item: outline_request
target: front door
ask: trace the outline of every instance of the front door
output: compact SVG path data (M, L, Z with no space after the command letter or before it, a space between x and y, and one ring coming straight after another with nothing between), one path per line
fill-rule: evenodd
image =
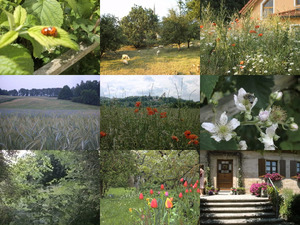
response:
M218 166L217 179L217 187L221 189L219 190L230 190L233 184L233 168L232 163L233 165L233 160L218 160L217 162Z

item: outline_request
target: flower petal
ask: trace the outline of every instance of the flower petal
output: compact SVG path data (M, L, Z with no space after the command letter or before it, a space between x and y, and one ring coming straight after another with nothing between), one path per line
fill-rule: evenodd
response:
M247 93L243 88L240 88L238 92L238 98L239 102L243 101L244 99L244 95L248 94Z
M219 142L223 139L218 135L212 135L211 138L212 138L216 141Z
M240 126L240 121L239 121L235 118L231 120L227 125L227 126L231 131L234 130L239 126Z
M226 125L228 121L228 116L227 118L226 112L223 112L220 117L220 124L222 125Z
M272 126L268 127L266 130L266 135L273 138L273 137L275 134L275 132L278 126L278 124L272 124Z
M218 128L214 125L216 124L205 122L203 124L202 122L202 126L201 124L202 128L203 128L209 132L212 133L216 133L217 129Z
M232 138L232 133L227 133L224 138L227 142L228 141Z

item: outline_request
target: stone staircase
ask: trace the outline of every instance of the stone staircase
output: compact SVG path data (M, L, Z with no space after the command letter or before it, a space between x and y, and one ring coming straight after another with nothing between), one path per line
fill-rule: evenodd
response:
M257 197L250 195L225 195L218 195L203 197L200 198L200 225L215 225L219 224L234 225L241 225L246 224L257 225L261 224L268 225L281 225L285 224L284 220L276 218L275 214L273 211L272 206L268 198L263 198Z

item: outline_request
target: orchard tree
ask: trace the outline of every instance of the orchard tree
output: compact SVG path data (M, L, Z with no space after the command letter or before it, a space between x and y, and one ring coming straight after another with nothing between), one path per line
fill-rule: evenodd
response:
M187 36L188 47L189 49L191 40L196 39L200 39L200 27L199 22L194 20L190 20L188 23Z
M155 43L156 39L156 34L158 30L158 19L157 15L155 15L152 9L145 9L141 6L134 5L128 15L122 18L121 23L124 33L127 37L130 44L134 45L137 48L151 45Z
M178 50L180 50L180 45L187 40L188 28L188 22L185 16L183 15L178 15L174 9L170 9L172 10L169 10L169 16L163 18L162 27L162 31L161 35L163 43L167 44L176 43L178 46Z
M196 19L200 21L200 0L186 0L186 6L188 10L188 15L192 18Z
M61 91L59 92L58 99L69 100L73 97L73 96L72 92L68 85L65 85Z
M107 14L109 15L104 15L101 17L100 26L100 57L107 51L115 51L121 47L121 46L124 42L124 38L122 28L120 27L118 19L115 16Z

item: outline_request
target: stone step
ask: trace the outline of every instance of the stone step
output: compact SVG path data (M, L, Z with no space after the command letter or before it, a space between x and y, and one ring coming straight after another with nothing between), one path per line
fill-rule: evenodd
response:
M201 213L200 216L203 219L207 218L222 219L229 219L254 218L273 218L275 217L275 213L273 212L252 212L248 213L244 212L239 213L235 212L236 213Z
M250 199L244 198L235 198L229 199L225 198L215 199L204 198L200 198L200 202L204 202L202 203L209 202L266 202L271 201L267 198L248 198Z
M225 212L223 213L238 212L249 212L272 211L272 206L258 206L256 207L225 207L227 208L221 207L210 207L200 208L200 212L207 212L220 213Z
M200 208L203 207L249 207L254 206L252 207L261 206L267 206L271 205L271 203L266 201L264 202L204 202L206 203L200 202Z
M205 220L200 220L200 225L217 225L221 224L232 225L245 225L243 224L250 225L262 225L260 224L269 225L281 225L286 224L283 222L285 221L281 219L269 218L252 218L250 219L226 219L218 220L210 219L203 221Z

